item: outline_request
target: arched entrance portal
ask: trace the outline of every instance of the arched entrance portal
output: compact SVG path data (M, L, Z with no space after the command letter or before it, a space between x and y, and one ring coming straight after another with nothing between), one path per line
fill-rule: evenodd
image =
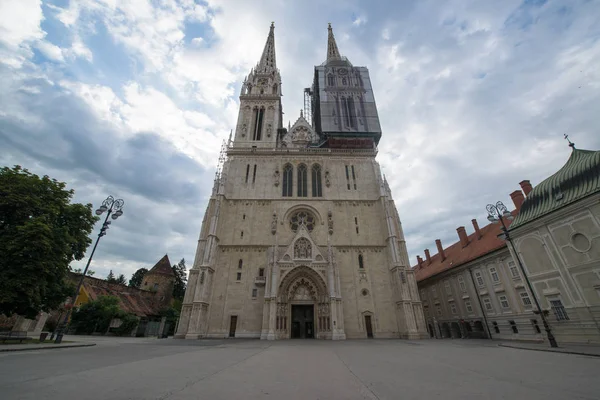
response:
M331 314L326 285L321 276L313 269L305 266L301 266L293 269L283 277L279 290L276 321L277 338L331 338Z

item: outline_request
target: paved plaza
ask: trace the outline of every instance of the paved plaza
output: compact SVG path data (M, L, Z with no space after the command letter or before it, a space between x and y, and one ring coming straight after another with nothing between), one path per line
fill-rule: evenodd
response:
M428 340L424 341L370 340L337 342L310 340L294 340L271 342L252 340L204 340L85 338L97 342L94 347L0 353L0 397L7 400L20 399L167 399L171 400L198 399L430 399L600 399L600 358L499 347L495 342L466 340Z

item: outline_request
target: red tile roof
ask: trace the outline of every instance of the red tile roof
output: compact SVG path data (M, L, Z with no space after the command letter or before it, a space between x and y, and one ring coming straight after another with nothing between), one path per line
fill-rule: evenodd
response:
M116 283L110 283L105 280L86 276L84 280L84 288L91 300L95 300L102 296L113 296L118 298L120 302L120 308L124 311L134 314L141 317L148 316L155 316L159 315L161 310L169 305L162 303L155 292L139 289ZM80 274L71 273L71 276L74 281L80 280Z
M158 274L170 276L174 276L174 274L168 255L164 254L166 255L158 261L155 265L148 273L149 274Z
M418 264L413 267L417 282L421 281L448 270L459 266L502 248L506 246L506 242L498 237L502 232L501 227L502 226L499 222L489 224L480 229L481 234L481 238L478 239L476 233L472 233L468 237L469 242L467 246L463 247L460 240L444 249L445 258L443 261L439 253L431 256L431 265L424 259L420 267ZM517 215L516 210L512 212L513 217ZM509 226L511 221L505 221Z

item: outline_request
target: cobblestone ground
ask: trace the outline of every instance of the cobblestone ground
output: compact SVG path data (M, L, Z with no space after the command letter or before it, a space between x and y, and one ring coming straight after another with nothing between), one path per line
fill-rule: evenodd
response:
M94 399L290 399L512 399L600 399L600 358L498 347L495 343L487 341L447 340L408 341L394 340L372 340L335 342L314 340L267 342L255 340L210 340L190 341L169 339L147 340L100 338L96 347L4 353L0 353L0 399L48 399L71 398L79 400Z

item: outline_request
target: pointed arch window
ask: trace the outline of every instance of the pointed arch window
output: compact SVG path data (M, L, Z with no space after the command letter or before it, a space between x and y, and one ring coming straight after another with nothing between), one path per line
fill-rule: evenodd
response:
M283 190L283 194L282 192L283 197L291 197L293 193L293 168L290 164L286 164L283 169L283 182L282 186Z
M258 141L262 140L262 128L265 110L264 107L260 107L262 108L255 108L254 111L254 118L255 122L254 125L253 140Z
M312 197L322 197L322 193L321 172L321 168L319 164L313 164L311 173L312 183Z
M297 172L298 177L297 196L300 197L306 197L308 196L307 189L307 169L306 165L302 164L301 163L298 167Z
M363 256L364 255L360 254L358 256L359 269L364 269L364 263Z
M331 74L329 74L328 77L328 86L335 86L335 77Z

